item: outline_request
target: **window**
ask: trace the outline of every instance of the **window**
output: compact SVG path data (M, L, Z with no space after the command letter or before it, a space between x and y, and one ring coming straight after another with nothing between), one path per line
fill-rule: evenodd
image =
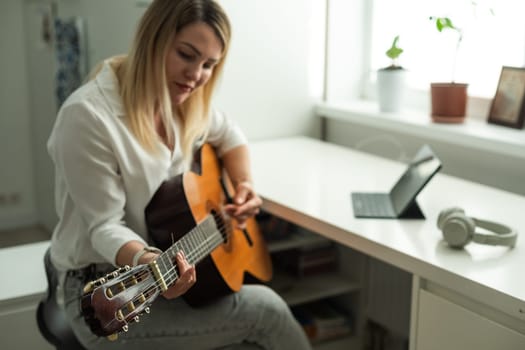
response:
M404 50L398 63L409 70L408 86L415 89L428 89L429 82L448 81L465 82L469 84L469 96L493 98L502 66L523 66L525 62L525 22L523 18L525 11L525 1L515 0L480 1L460 0L374 0L371 9L372 21L370 51L370 68L372 72L391 63L384 53L390 46L395 36L400 35L399 44ZM431 17L449 17L456 26L463 30L463 38L458 52L455 75L453 71L456 45L458 34L448 29L439 34Z

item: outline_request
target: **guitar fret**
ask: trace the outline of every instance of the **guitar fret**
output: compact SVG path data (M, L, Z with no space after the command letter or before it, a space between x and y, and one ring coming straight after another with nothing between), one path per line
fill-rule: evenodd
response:
M192 234L188 235L185 237L188 249L186 250L188 251L187 258L189 263L192 264L193 264L193 260L195 248L195 244L193 238L196 232L196 228L194 228L191 233Z
M202 242L204 242L203 243L200 250L201 252L201 256L200 254L199 260L201 259L208 254L209 251L211 251L221 243L222 243L222 240L220 239L220 235L217 235L218 231L215 231L211 233L210 232L209 236L204 238ZM203 231L203 235L204 237L204 233Z
M201 229L202 225L205 225L208 220L206 220L200 225L196 227L191 238L194 243L194 247L192 257L192 264L193 264L197 263L200 259L200 252L202 248L202 242L198 243L195 242L202 241L202 233Z
M202 242L201 243L195 251L195 261L199 261L201 259L202 251L202 243L203 243L202 239L198 239ZM199 228L197 230L196 235L200 235L198 236L201 237L203 236L203 233L199 226Z
M178 277L177 274L176 264L174 258L178 250L177 248L178 244L176 243L175 243L162 254L166 254L167 258L167 259L172 266L171 270L170 268L169 276L166 278L169 284L173 283Z
M199 256L199 260L203 258L206 254L209 248L207 244L208 238L209 240L209 234L207 238L207 236L205 232L201 229L199 229L199 232L202 238L202 241L201 248L199 251L200 255ZM210 233L211 236L214 233Z
M191 239L194 233L194 230L192 230L191 234L184 237L183 242L182 241L184 248L183 250L186 257L189 263L192 264L192 251L194 250Z
M194 253L192 256L192 264L194 264L200 261L200 254L202 243L202 232L201 228L202 226L198 225L200 226L195 227L195 231L191 238L193 243L194 243ZM206 221L202 223L204 224L208 221Z
M191 265L195 265L206 256L215 248L224 242L213 216L209 215L206 219L196 226L159 256L160 263L158 267L163 277L168 285L172 284L179 278L178 271L175 259L176 254L180 251L184 252L187 260Z
M199 230L200 235L200 239L202 243L202 247L201 250L205 255L208 250L209 252L210 247L208 243L208 238L207 240L206 233L203 231L205 230Z
M199 227L197 230L196 235L200 236L199 237L199 240L201 243L196 251L196 260L200 260L201 258L202 253L203 249L202 247L204 242L205 242L205 236L201 228Z
M168 275L169 277L169 272L170 272L173 266L170 259L166 259L166 257L165 256L161 256L160 258L162 264L163 265L158 267L162 269L163 269L163 275ZM169 284L168 280L167 283Z

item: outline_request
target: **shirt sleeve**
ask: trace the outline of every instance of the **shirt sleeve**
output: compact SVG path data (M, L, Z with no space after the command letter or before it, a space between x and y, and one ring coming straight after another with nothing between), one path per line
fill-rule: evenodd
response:
M216 110L212 110L210 120L210 126L207 138L207 141L216 149L218 157L220 157L229 150L247 143L247 139L246 137L240 128L233 120L229 118L223 113Z
M54 131L53 143L49 145L51 155L65 183L67 194L74 204L74 208L83 220L93 248L108 261L116 265L116 258L118 250L126 243L133 240L142 242L146 244L140 236L127 227L124 220L125 214L126 197L116 158L111 146L111 134L105 125L87 105L78 103L64 107L60 116L59 127ZM75 234L86 234L84 231Z

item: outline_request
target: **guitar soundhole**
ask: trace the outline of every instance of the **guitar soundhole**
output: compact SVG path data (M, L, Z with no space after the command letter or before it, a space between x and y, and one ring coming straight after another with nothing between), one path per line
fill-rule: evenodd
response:
M227 243L229 235L229 225L226 221L224 217L221 213L214 209L213 208L210 212L210 213L213 217L217 227L219 231L220 232L224 242Z

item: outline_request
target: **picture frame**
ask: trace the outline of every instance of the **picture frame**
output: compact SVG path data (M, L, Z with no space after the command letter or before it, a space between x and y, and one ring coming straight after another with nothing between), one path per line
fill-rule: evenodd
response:
M525 117L525 67L517 67L503 66L501 72L495 96L492 102L487 122L513 128L522 129L524 125Z

